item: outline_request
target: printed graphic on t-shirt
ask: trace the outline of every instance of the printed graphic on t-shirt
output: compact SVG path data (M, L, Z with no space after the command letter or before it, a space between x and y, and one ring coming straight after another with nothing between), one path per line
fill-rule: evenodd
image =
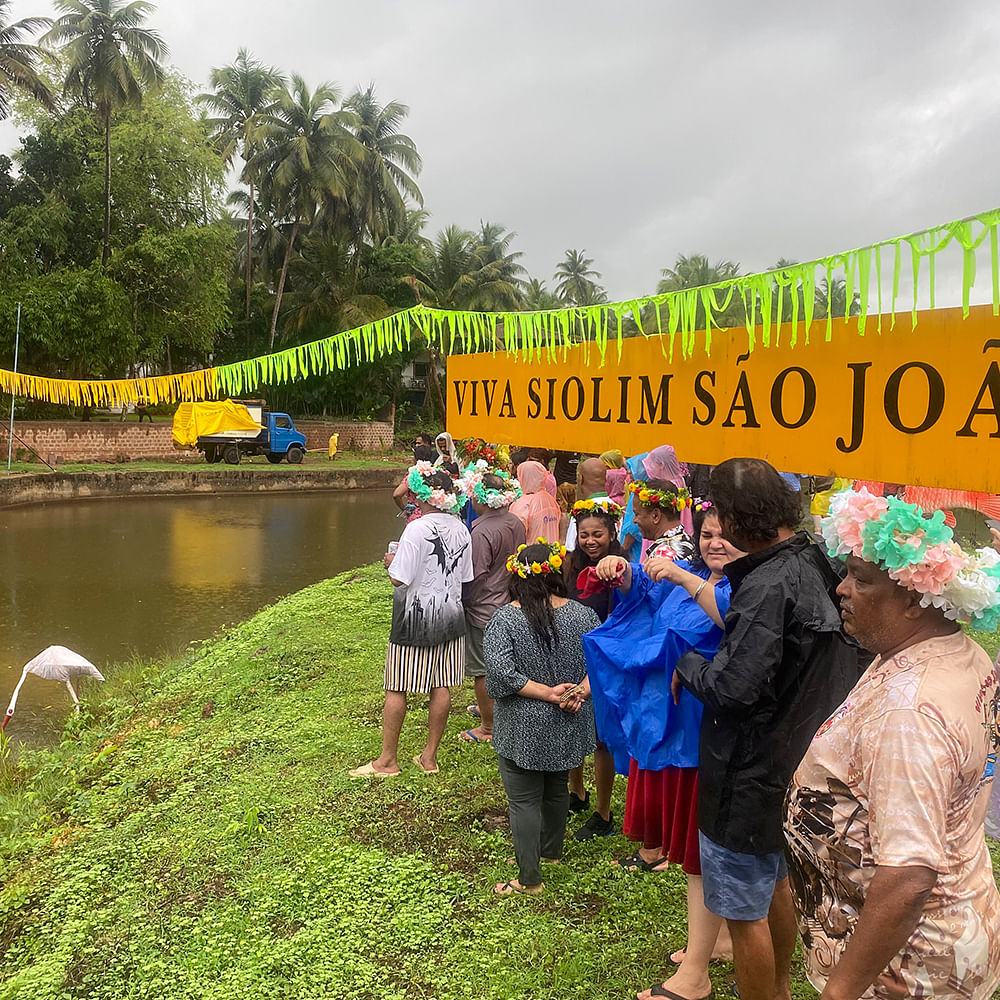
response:
M420 555L415 555L415 575L412 584L395 588L390 641L394 644L416 646L434 646L454 639L464 634L464 615L461 597L464 567L471 564L469 537L463 526L461 533L449 529L452 525L442 524L435 518L421 518L424 535L419 541Z

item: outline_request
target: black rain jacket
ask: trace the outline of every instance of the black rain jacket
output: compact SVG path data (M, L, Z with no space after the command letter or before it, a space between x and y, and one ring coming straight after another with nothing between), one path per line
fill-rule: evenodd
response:
M676 669L683 683L705 706L700 737L698 826L710 840L733 851L761 856L784 849L782 806L787 785L818 728L843 701L872 658L843 632L836 589L844 572L807 533L801 531L788 540L731 562L725 570L732 584L732 599L725 621L725 635L712 662L692 651L680 658Z

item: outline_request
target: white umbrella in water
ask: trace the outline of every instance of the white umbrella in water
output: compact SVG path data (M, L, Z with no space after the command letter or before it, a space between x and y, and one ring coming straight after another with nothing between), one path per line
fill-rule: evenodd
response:
M0 730L4 730L14 713L19 691L29 673L48 679L65 683L79 712L80 704L71 680L75 676L89 676L101 681L105 678L91 662L81 655L61 645L53 645L48 647L32 659L24 666L21 677L15 688L4 718L0 726Z

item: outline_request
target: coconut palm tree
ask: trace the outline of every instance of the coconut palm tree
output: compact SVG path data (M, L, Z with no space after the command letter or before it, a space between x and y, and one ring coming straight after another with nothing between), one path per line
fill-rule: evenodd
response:
M197 98L214 116L208 121L220 151L228 166L238 154L245 163L240 179L248 184L245 273L246 294L245 305L245 319L249 320L253 271L253 255L252 238L254 226L255 192L255 175L249 164L254 151L259 147L259 125L262 118L274 111L273 92L286 82L278 69L266 66L252 57L245 48L240 48L234 64L212 69L210 76L211 93L200 94Z
M311 234L302 239L300 252L290 265L294 278L294 290L286 294L291 327L298 330L321 326L335 332L360 326L387 315L390 309L380 296L363 293L359 288L357 264L350 250L341 243Z
M48 86L38 74L37 65L44 50L38 46L25 42L25 37L51 25L50 19L42 17L32 17L13 22L9 22L10 0L0 0L0 121L10 116L13 93L18 90L25 91L51 109L54 103L53 96Z
M336 204L346 204L356 184L358 173L365 159L365 150L350 131L356 120L353 113L336 109L340 94L332 84L322 84L311 92L302 76L293 75L290 87L283 87L276 97L274 109L263 118L260 127L262 146L251 158L249 166L259 173L262 200L275 220L284 219L288 227L286 246L277 287L269 335L269 349L273 347L278 318L289 265L300 230L314 221L320 212L332 214L331 207Z
M423 196L414 178L422 169L422 160L412 139L398 130L410 108L394 100L383 106L378 103L372 83L364 91L358 90L344 102L344 108L356 115L356 123L351 130L366 152L359 174L357 188L351 199L356 231L359 237L366 229L375 244L405 223L407 199L419 206L423 206Z
M64 94L77 98L95 111L104 129L105 184L104 189L104 229L102 247L102 266L106 267L110 259L111 170L111 121L113 112L121 107L140 104L144 91L161 83L164 75L162 64L167 55L167 47L157 32L143 26L146 18L157 8L146 0L133 0L128 4L115 0L55 0L55 7L62 13L43 38L44 43L59 46L59 53L66 67Z
M586 251L570 249L565 252L564 260L557 265L553 278L556 282L556 294L562 302L571 305L593 305L607 302L606 290L594 280L601 278L601 274L592 268L594 260L585 256Z
M521 309L524 299L524 278L526 271L518 261L524 256L522 252L509 250L516 233L506 231L501 224L482 222L480 231L475 237L474 260L477 266L474 278L474 288L467 308L483 311L505 311Z
M536 278L531 278L526 281L523 308L534 311L557 309L561 304L558 296L548 290L544 282Z
M672 268L666 268L661 271L662 276L657 288L657 294L719 283L738 277L740 268L738 264L728 260L721 260L712 264L704 254L678 255ZM725 308L713 313L713 326L728 327L744 323L745 307L741 297L734 294ZM696 327L702 330L706 321L703 304L699 301L697 305Z

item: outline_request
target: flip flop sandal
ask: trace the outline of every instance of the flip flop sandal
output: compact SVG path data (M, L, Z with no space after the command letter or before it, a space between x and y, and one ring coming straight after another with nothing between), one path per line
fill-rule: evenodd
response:
M529 890L519 884L515 884L515 880L511 880L498 884L494 889L494 894L501 896L506 896L518 894L534 895L539 894L544 887L543 883Z
M376 770L371 762L348 771L348 776L352 779L372 778L381 779L396 777L402 772L384 772Z
M464 742L477 743L483 743L492 744L492 737L482 737L476 736L474 730L470 728L465 730L460 733L458 738Z
M425 774L431 775L440 773L440 769L437 765L432 769L428 769L423 766L420 761L420 756L418 754L412 758L413 763Z
M481 714L477 704L467 706L467 712L472 716L477 719L481 718Z
M650 988L651 995L655 997L664 997L668 1000L691 1000L691 998L685 998L678 994L663 987L662 984L657 984ZM709 994L702 998L696 998L696 1000L714 1000L714 989Z

